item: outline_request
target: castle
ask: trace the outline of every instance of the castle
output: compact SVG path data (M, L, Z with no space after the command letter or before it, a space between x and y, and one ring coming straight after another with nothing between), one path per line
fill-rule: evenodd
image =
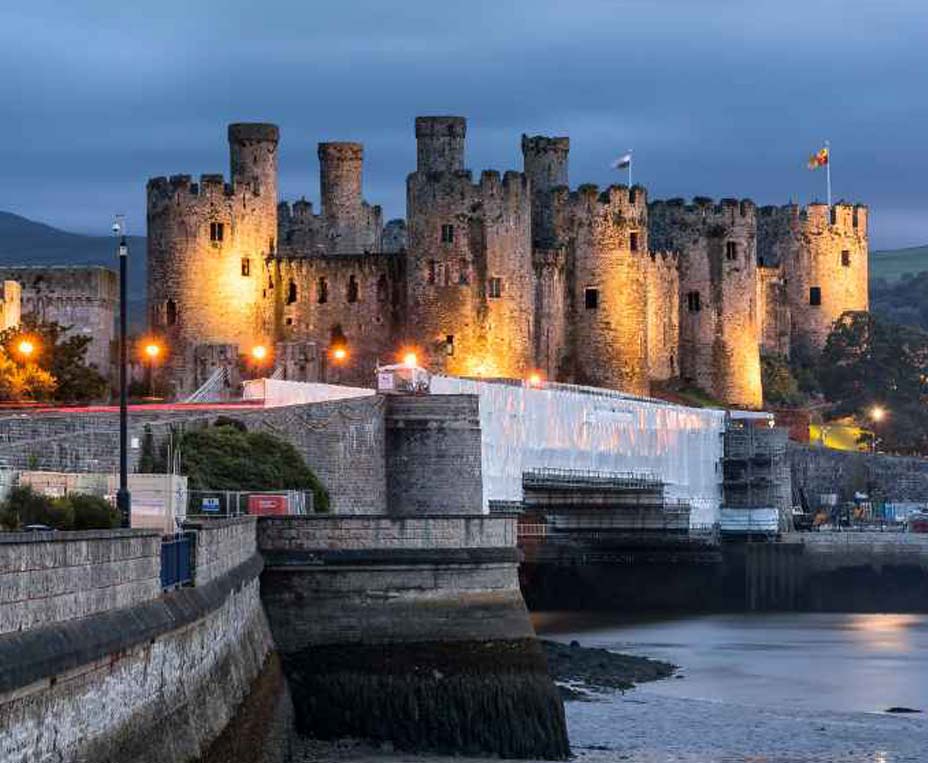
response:
M860 205L757 207L749 200L648 201L644 187L568 188L568 137L522 136L523 172L484 171L476 182L464 162L466 119L444 116L416 118L417 166L407 179L407 218L383 223L381 209L362 198L363 147L356 143L320 143L321 210L304 200L277 204L278 128L269 124L230 124L231 178L218 175L157 177L148 182L148 290L150 327L170 345L170 371L179 393L198 388L219 366L238 367L255 347L267 348L263 362L279 377L371 385L376 364L395 362L409 348L430 371L469 376L524 378L536 372L548 379L610 388L647 396L653 383L678 379L702 389L726 405L755 408L762 404L760 353L817 352L823 345L832 324L846 310L867 310L867 207Z

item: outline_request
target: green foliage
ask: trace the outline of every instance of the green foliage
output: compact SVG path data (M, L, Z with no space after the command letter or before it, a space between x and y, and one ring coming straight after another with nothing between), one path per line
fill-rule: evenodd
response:
M145 424L142 437L137 472L144 474L156 473L157 465L157 458L155 450L153 434L150 424ZM159 471L167 471L163 469Z
M879 279L872 282L870 290L870 310L878 317L892 322L928 330L928 272L921 272L916 275L904 274L897 280Z
M62 530L106 529L118 526L119 520L117 510L102 497L84 494L72 494L58 498L51 498L35 491L31 486L23 485L12 488L7 498L0 505L0 525L8 529L15 529L30 525L39 524Z
M52 399L63 402L83 402L105 398L109 390L106 381L96 368L87 365L85 359L92 337L80 334L65 337L68 328L53 322L45 324L27 316L19 326L10 328L0 333L0 350L8 363L12 363L25 376L27 383L21 397L16 397L15 383L7 389L3 385L3 379L16 377L5 374L0 360L0 399ZM29 338L35 348L34 354L27 360L18 358L17 347L22 338Z
M0 400L17 402L26 401L45 401L51 399L56 389L56 383L51 374L33 364L25 364L14 361L3 347L0 347Z
M180 437L181 473L187 475L189 488L193 490L235 491L301 489L313 491L315 511L328 511L330 500L325 489L307 465L301 455L290 443L267 432L248 432L240 422L221 419L213 426L184 432Z
M844 313L827 339L820 363L819 378L824 395L835 404L835 415L853 415L866 422L874 405L885 407L888 413L884 421L870 424L887 449L900 452L921 453L928 451L928 333L913 327L897 325L869 313Z
M798 383L792 372L789 363L783 356L762 354L761 362L762 386L765 400L770 403L781 405L797 405L803 401L803 396L800 392Z

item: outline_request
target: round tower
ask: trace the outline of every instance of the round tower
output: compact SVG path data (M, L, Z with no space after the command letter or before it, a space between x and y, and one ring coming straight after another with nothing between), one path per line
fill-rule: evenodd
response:
M573 349L573 379L578 383L604 387L646 396L649 392L647 329L647 281L648 259L646 192L640 187L613 186L601 194L595 186L582 186L569 196L564 191L555 203L568 205L568 249L574 270L570 345Z
M551 191L555 188L568 186L568 170L569 138L565 137L528 136L523 134L521 143L525 173L531 183L533 230L533 243L539 247L550 247L558 238L553 217L551 198Z
M862 205L840 204L829 207L823 204L814 204L801 211L796 207L785 207L780 214L789 215L788 224L779 226L786 243L781 246L783 275L786 285L786 297L790 313L791 351L801 354L816 354L821 351L835 322L846 311L868 311L868 209Z
M653 203L649 210L652 249L677 252L679 259L679 372L683 380L697 386L727 405L756 408L762 404L759 345L760 331L757 319L756 209L750 200L725 199L716 205L711 199L699 198L688 206L681 200Z
M334 240L334 252L339 253L356 253L360 251L357 239L361 227L363 146L359 143L343 142L328 142L319 144L321 215L325 222L329 237Z
M149 328L168 341L168 359L181 390L188 390L198 377L194 361L197 346L220 345L247 353L254 345L271 341L263 308L263 295L268 287L265 261L276 249L277 221L277 127L264 124L239 124L229 126L232 183L226 183L222 175L203 175L196 184L188 174L150 180L147 187Z
M415 131L417 143L417 171L421 173L430 173L453 172L463 170L466 129L466 121L464 117L450 116L422 116L415 119Z

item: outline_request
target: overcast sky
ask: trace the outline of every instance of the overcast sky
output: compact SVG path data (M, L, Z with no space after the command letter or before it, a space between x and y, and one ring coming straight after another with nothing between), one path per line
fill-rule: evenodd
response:
M824 199L825 174L806 170L804 160L828 138L832 144L834 197L866 202L872 206L871 245L876 248L928 244L928 3L923 0L653 0L468 0L210 1L8 0L0 11L0 208L80 232L108 233L114 211L126 211L132 232L144 231L144 181L153 175L229 171L225 127L229 121L271 121L281 125L281 192L284 198L318 198L317 141L358 140L365 144L365 196L392 217L405 214L405 177L415 162L413 120L416 114L459 114L468 117L467 165L475 170L521 168L521 132L571 136L570 184L623 180L608 162L633 147L636 179L648 187L651 198L698 195L751 197L761 204Z

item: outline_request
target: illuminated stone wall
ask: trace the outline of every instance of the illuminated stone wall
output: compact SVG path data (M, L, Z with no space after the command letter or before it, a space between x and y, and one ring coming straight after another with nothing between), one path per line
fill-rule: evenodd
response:
M245 351L254 344L270 340L261 318L266 259L276 252L277 226L277 129L274 125L241 124L228 127L233 181L226 184L222 175L203 175L197 184L187 175L154 178L148 182L148 290L150 327L167 338L171 348L169 360L180 388L191 388L192 349L198 343L235 344Z
M469 171L462 170L464 120L457 117L417 118L419 167L407 180L406 341L416 346L430 370L460 375L524 377L533 365L534 284L531 248L531 204L527 178L523 173L485 171L476 185Z
M554 249L534 249L533 256L536 306L535 321L535 359L538 370L549 380L562 380L571 371L571 364L567 348L568 292L567 251L565 247Z
M789 357L790 331L790 313L786 293L786 285L781 266L757 265L757 292L758 318L761 335L761 348L764 353ZM760 235L760 225L757 233Z
M790 315L792 351L816 353L822 349L833 325L844 311L868 311L868 208L862 205L838 204L829 209L825 204L813 204L803 209L795 205L764 208L759 217L759 240L764 257L781 266L785 284L785 296Z
M762 404L759 356L760 335L757 317L756 218L753 202L724 199L718 205L707 199L697 199L690 206L679 200L653 203L650 209L651 240L655 248L679 252L680 318L680 376L726 404L754 408Z
M657 252L651 251L647 275L647 301L648 353L650 378L655 381L664 381L678 376L679 366L679 267L678 257L675 252Z

